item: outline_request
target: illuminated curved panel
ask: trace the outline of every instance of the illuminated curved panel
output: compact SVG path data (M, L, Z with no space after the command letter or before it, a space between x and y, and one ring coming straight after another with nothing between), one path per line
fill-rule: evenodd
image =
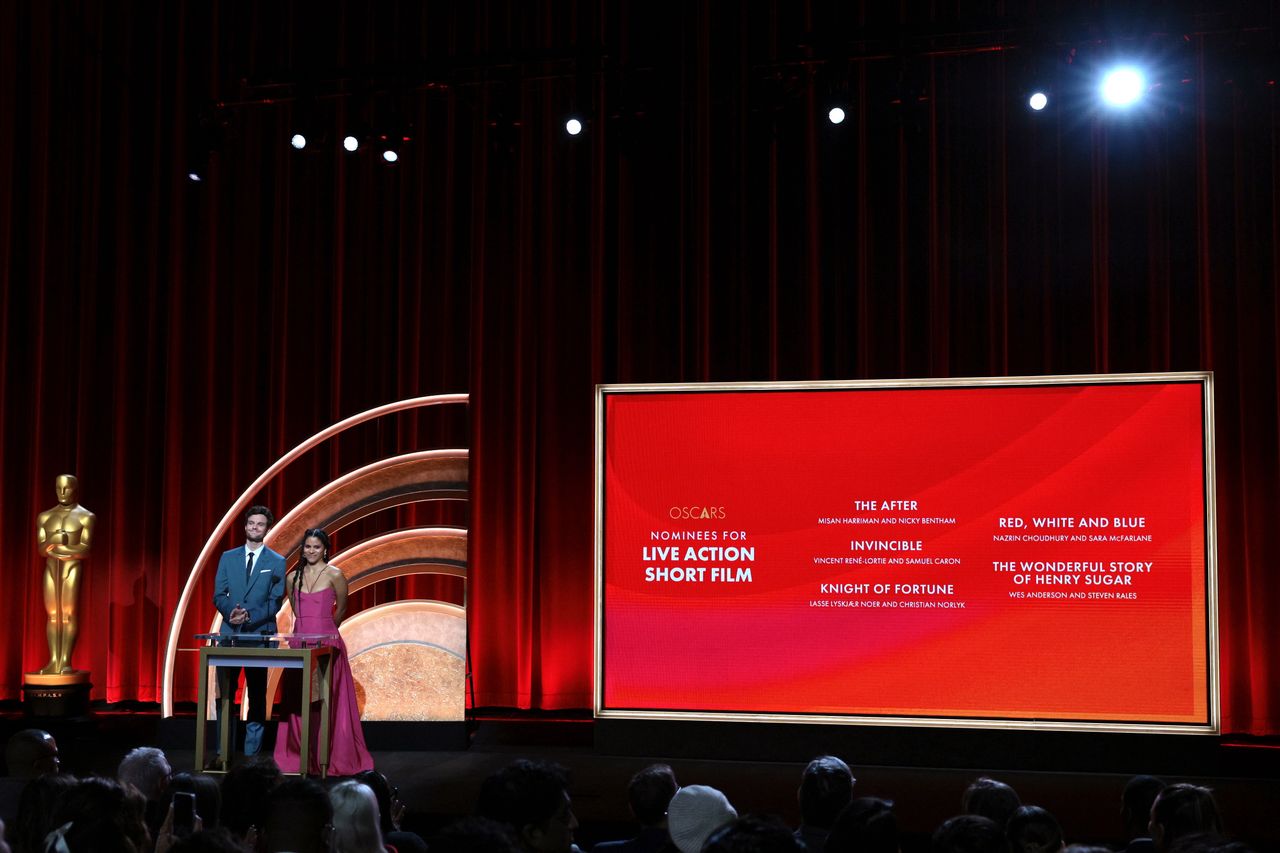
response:
M330 533L380 510L424 500L445 499L465 500L468 496L468 454L466 450L451 449L418 452L385 459L351 472L325 485L284 515L272 529L267 542L290 561L295 558L305 529L320 527Z
M334 558L348 580L349 590L353 592L380 581L413 574L439 574L467 578L467 530L459 528L434 527L399 530L357 544Z
M466 617L464 608L443 602L412 600L389 603L363 611L345 621L340 630L346 644L363 720L459 721L464 719L466 636Z

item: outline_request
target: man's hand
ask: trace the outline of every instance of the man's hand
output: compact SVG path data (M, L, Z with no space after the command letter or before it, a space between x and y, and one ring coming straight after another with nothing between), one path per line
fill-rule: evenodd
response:
M249 619L249 614L247 610L241 606L237 605L230 614L227 621L232 625L239 626L245 623Z

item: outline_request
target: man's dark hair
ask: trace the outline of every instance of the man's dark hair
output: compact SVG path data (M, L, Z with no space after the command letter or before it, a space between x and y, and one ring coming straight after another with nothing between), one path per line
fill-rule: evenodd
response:
M1020 798L1012 787L1000 781L986 777L979 777L966 788L962 798L962 813L987 817L1003 828L1008 819L1021 804Z
M274 787L280 782L282 774L279 767L270 755L250 756L241 763L233 765L222 781L220 823L238 837L243 839L251 826L262 827L265 821L267 798Z
M93 853L141 853L149 849L150 838L145 821L146 800L136 788L108 778L89 777L79 781L67 791L55 808L51 820L51 827L67 826L62 837L70 853L89 851Z
M899 853L899 832L892 801L871 797L854 798L837 818L827 839L825 849L829 853Z
M332 806L325 788L318 782L308 778L290 778L277 785L268 796L265 822L260 827L265 853L280 851L293 851L297 853L320 853L329 849L329 834L332 830Z
M391 789L388 781L382 773L373 769L358 772L353 778L370 788L373 792L378 804L380 829L384 835L395 830L394 824L391 818Z
M1128 839L1150 836L1148 827L1152 805L1159 794L1166 786L1165 782L1157 777L1149 775L1136 775L1126 783L1122 796L1122 808L1121 815L1125 831Z
M932 853L1006 853L1007 848L1002 827L989 818L973 814L967 814L950 818L938 827L932 837Z
M29 780L21 791L14 823L8 827L13 853L45 853L44 841L47 835L56 825L52 823L52 816L69 791L78 781L75 777L63 774L46 774Z
M1169 853L1255 853L1250 846L1242 842L1229 840L1215 833L1201 833L1181 837L1171 849Z
M168 804L172 802L175 793L181 792L192 793L195 797L196 812L200 817L205 830L211 830L219 825L221 810L221 790L213 777L203 774L196 774L183 771L172 776L164 800L167 812Z
M674 772L670 766L665 764L653 764L639 771L632 777L628 785L628 798L631 810L638 821L645 827L658 825L664 820L669 803L679 787Z
M478 809L480 815L507 825L518 835L527 826L538 824L553 817L562 806L568 786L567 770L557 764L519 759L491 775L483 782L479 796Z
M1156 843L1159 849L1168 850L1180 839L1186 836L1208 833L1220 835L1223 831L1223 825L1211 789L1189 784L1181 783L1168 786L1159 793L1152 807L1151 822L1162 828Z
M851 802L854 779L848 765L836 756L824 755L810 761L803 772L798 797L802 820L804 824L822 829L830 829L841 812Z
M1020 806L1010 817L1005 828L1005 834L1011 853L1056 853L1063 848L1063 834L1061 826L1054 816L1045 809L1037 806Z
M715 830L707 839L702 848L703 853L804 853L806 847L780 818L770 815L748 815L736 819Z
M256 504L246 510L244 516L244 521L246 525L252 515L264 515L267 519L268 529L275 524L275 519L274 515L270 509L264 505Z

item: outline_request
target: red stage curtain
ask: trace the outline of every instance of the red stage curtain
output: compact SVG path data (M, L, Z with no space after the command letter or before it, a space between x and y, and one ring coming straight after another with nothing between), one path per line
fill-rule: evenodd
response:
M1276 87L1246 37L1195 35L1164 53L1179 72L1144 119L1113 123L1069 102L1039 117L1019 106L1029 50L971 51L952 33L1029 32L1027 21L977 21L929 4L487 4L329 3L6 4L0 7L0 554L11 582L0 609L11 628L0 641L0 698L16 698L21 672L43 664L45 649L32 519L52 503L55 474L74 471L102 525L87 565L77 663L93 672L96 699L157 700L168 617L200 547L230 501L283 451L339 418L408 395L470 391L470 413L408 416L357 432L311 456L262 496L280 510L349 468L410 447L469 445L473 455L473 505L401 510L344 533L347 540L396 523L471 523L473 689L476 704L548 709L590 706L592 678L592 386L598 382L949 376L1208 369L1216 371L1221 653L1226 730L1280 734L1278 486L1280 432ZM410 142L398 167L334 153L335 130L345 118L394 118ZM194 186L183 179L201 115L223 116L210 180ZM284 144L294 122L310 116L330 129L321 149L295 154ZM407 594L460 596L452 586L416 580L363 595L361 604ZM850 119L837 129L822 119L830 92L846 92ZM559 127L572 106L588 111L587 134L567 141ZM822 64L857 42L880 60ZM270 81L301 81L311 88L265 88ZM185 673L178 698L194 696Z

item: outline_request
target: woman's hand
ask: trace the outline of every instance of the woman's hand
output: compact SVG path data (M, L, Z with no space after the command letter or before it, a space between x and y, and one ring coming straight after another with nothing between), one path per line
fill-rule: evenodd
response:
M174 809L171 801L165 820L158 831L156 841L154 853L168 853L171 847L181 839L173 833ZM192 832L200 832L203 828L202 818L197 814L193 814L193 823Z

